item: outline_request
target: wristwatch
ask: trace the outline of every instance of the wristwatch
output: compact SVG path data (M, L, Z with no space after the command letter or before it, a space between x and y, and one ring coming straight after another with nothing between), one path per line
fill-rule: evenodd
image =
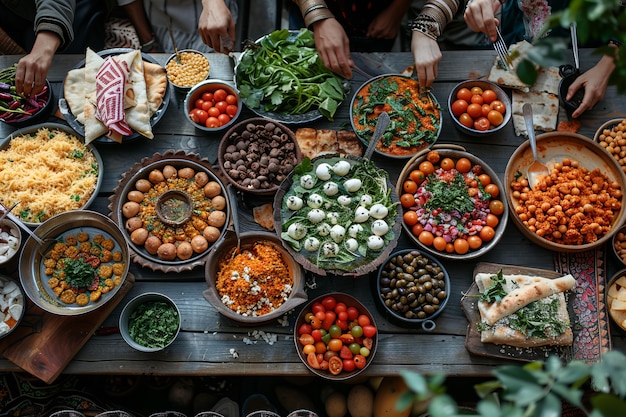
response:
M144 44L141 45L141 52L148 52L152 51L152 50L157 43L157 42L154 36L149 40L149 41Z

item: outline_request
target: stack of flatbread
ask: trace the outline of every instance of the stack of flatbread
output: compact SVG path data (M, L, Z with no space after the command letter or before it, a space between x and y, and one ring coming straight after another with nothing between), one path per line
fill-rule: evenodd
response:
M338 153L342 156L352 155L355 156L362 156L364 147L354 132L343 130L339 130L304 128L298 128L295 133L296 139L303 156L313 158L319 155Z
M547 132L556 130L559 107L558 88L561 77L556 67L538 68L537 80L531 87L520 80L514 70L522 59L526 58L532 46L528 41L522 41L510 46L509 53L513 58L511 67L509 71L500 63L500 59L496 57L487 80L494 82L503 87L512 88L512 117L516 135L528 137L523 117L522 107L524 103L530 103L533 108L533 122L535 129Z
M158 110L163 101L167 86L167 77L165 69L159 65L143 61L139 50L134 51L111 57L120 65L117 67L128 69L124 76L124 85L117 93L124 95L118 99L123 103L124 113L123 120L131 129L150 139L154 138L150 121L151 116ZM113 113L97 106L103 106L104 100L98 100L98 86L107 82L98 82L97 77L108 72L100 71L106 60L92 50L88 48L84 67L69 71L64 86L64 95L72 113L85 129L85 140L87 144L102 136L106 136L121 144L124 135L120 133L120 129L111 129L111 121L105 118Z
M481 332L481 342L507 345L519 347L556 346L567 346L573 344L573 339L565 292L575 287L575 279L569 275L553 279L523 275L505 275L500 271L497 275L485 273L476 274L475 280L479 290L479 295L499 293L500 297L491 297L486 300L482 296L478 303L481 320L478 327Z

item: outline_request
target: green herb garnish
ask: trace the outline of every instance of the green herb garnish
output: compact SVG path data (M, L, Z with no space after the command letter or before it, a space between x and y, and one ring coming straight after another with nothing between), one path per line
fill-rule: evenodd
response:
M84 288L88 286L93 282L95 275L95 270L91 264L85 262L83 258L73 259L68 258L65 263L64 269L63 270L66 275L65 281L73 288Z
M432 174L428 176L428 180L425 186L426 191L430 192L433 196L425 203L425 207L430 211L440 209L448 213L455 210L461 213L471 213L474 209L474 200L469 195L463 174L456 173L454 177L453 181L447 181Z
M130 336L134 341L143 346L150 348L161 348L167 345L175 336L179 326L179 317L176 309L169 303L162 301L149 301L141 304L135 308L130 315L128 326Z
M509 317L509 324L512 329L519 331L524 334L527 338L545 338L558 336L565 331L567 324L562 322L558 318L559 299L553 296L530 303Z
M500 302L505 295L507 294L504 288L506 281L501 270L500 269L496 275L491 276L492 283L484 292L479 295L479 299L487 303Z

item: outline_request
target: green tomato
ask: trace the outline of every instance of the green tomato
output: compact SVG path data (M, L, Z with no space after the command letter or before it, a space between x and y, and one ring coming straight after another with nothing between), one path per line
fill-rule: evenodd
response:
M358 343L350 343L348 347L350 351L353 355L356 355L360 353L361 347Z
M329 335L330 333L331 338L338 338L341 336L342 332L341 328L337 325L331 325L328 331Z
M370 354L370 350L366 347L360 347L359 354L365 357L368 357Z
M325 344L328 344L332 338L332 336L328 333L327 333L323 335L321 339Z
M356 325L351 328L351 333L353 337L357 338L362 336L363 334L363 330L361 326L357 325Z

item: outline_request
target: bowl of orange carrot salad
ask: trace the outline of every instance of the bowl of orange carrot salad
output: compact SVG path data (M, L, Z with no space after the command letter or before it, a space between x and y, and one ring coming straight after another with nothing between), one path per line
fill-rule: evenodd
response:
M238 249L236 236L232 232L224 240L208 257L205 268L205 277L208 286L203 295L220 314L241 324L254 325L280 318L293 308L305 302L307 298L304 288L304 277L300 266L284 248L276 235L268 232L243 232L241 236L241 243Z
M391 120L385 132L375 148L375 153L394 158L409 158L421 150L434 144L439 136L441 131L442 117L439 103L430 90L420 88L419 83L416 79L399 74L386 74L374 78L364 83L356 92L351 102L350 109L350 118L353 129L361 141L367 146L373 134L380 113L384 111L388 113Z

